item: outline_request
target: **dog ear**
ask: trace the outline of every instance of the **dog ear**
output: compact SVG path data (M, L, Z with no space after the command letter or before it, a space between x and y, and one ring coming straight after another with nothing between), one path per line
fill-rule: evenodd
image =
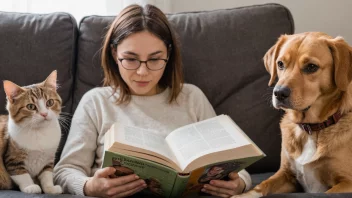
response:
M346 91L348 86L352 80L352 49L345 41L342 37L337 37L333 39L328 39L328 43L330 50L332 54L335 73L335 77L334 75L336 85L340 90L345 91Z
M281 35L275 45L270 48L266 53L263 58L264 63L266 70L270 73L271 77L269 81L268 86L271 86L274 82L276 80L277 74L277 69L276 64L277 66L276 60L282 45L286 40L287 35Z

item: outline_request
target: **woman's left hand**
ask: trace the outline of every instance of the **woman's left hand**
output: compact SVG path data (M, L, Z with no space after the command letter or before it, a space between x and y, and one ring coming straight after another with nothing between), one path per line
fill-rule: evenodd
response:
M244 191L245 185L244 181L240 178L237 172L232 172L228 175L229 177L229 181L219 180L211 180L209 184L205 184L203 188L202 187L202 192L208 193L214 196L225 197L230 197L234 195L240 194Z

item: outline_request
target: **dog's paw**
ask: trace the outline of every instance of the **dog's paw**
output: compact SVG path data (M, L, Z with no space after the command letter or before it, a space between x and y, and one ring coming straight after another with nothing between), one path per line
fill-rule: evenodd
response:
M40 186L35 184L31 185L30 185L20 190L23 192L26 193L36 194L40 194L42 192Z
M63 191L60 185L56 185L54 186L49 186L43 187L43 189L44 193L49 194L62 194Z
M235 195L230 198L259 198L263 196L262 194L253 190L250 190L252 191L247 191L249 192L245 193L239 195Z

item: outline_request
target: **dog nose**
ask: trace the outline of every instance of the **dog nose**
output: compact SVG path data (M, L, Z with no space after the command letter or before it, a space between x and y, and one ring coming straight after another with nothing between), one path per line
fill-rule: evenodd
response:
M275 86L274 91L273 90L275 97L278 99L276 100L282 101L289 97L291 92L291 90L289 88L280 86Z

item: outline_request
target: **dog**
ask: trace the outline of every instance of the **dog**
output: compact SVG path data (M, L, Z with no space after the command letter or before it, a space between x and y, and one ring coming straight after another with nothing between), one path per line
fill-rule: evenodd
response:
M282 136L281 161L279 170L272 176L258 185L248 192L234 197L240 198L259 197L271 194L296 192L303 188L304 192L318 193L322 192L329 193L335 193L352 192L352 89L351 85L352 75L352 49L341 36L335 38L320 32L308 32L292 35L282 35L275 44L266 53L263 59L266 69L270 74L269 87L276 82L272 96L273 106L277 109L282 109L285 113L280 123Z

